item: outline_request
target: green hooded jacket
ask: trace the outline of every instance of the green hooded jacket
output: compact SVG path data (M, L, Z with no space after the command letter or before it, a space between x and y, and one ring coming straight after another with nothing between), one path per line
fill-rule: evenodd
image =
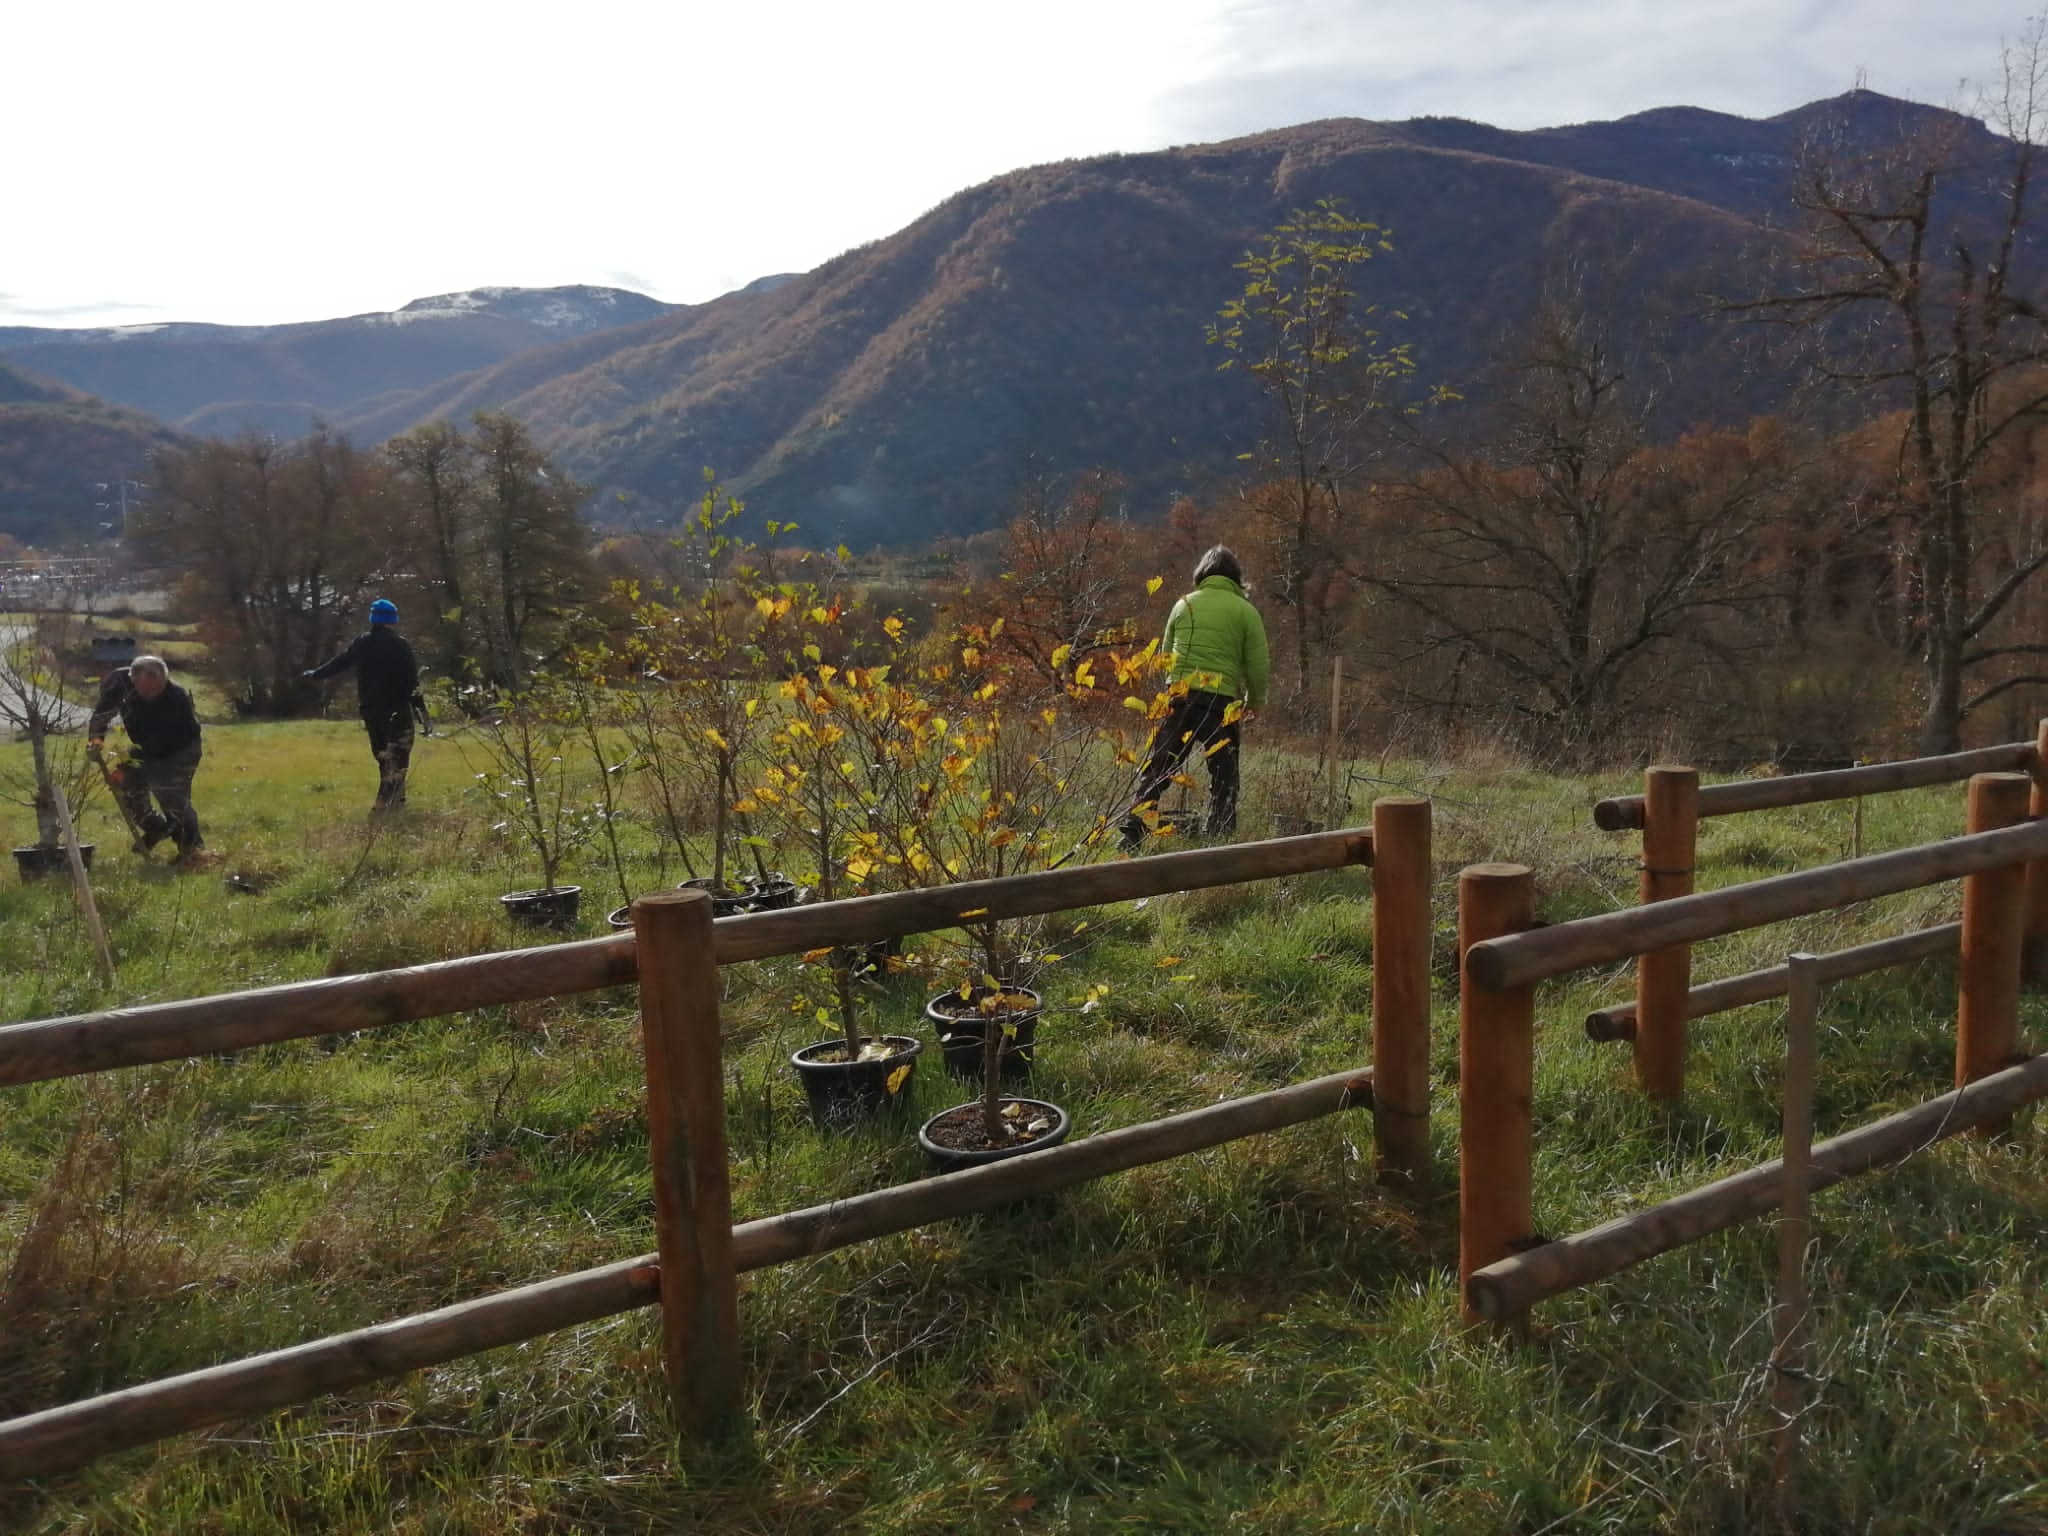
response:
M1164 647L1170 659L1169 676L1174 683L1186 682L1187 687L1244 699L1249 708L1262 708L1269 683L1269 659L1266 635L1261 618L1237 582L1224 575L1211 575L1175 603L1166 625Z

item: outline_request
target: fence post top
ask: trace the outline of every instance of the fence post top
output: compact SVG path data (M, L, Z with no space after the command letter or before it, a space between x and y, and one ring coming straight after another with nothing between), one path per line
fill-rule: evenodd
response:
M701 889L675 889L645 894L632 899L631 908L636 912L642 908L676 908L700 903L707 904L712 900L710 893Z
M1428 796L1412 794L1398 794L1375 797L1372 803L1375 809L1382 806L1399 807L1429 806L1431 802Z
M1645 779L1674 776L1698 780L1698 769L1692 766L1680 764L1652 764L1645 769Z
M1503 882L1521 880L1530 877L1532 872L1529 866L1517 863L1501 862L1488 862L1465 866L1460 872L1460 882Z

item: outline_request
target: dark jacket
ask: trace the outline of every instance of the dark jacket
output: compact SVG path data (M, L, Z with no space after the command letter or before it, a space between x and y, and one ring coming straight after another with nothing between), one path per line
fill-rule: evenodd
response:
M351 668L355 669L361 715L366 722L382 723L407 714L418 690L418 669L412 648L391 625L375 625L354 639L342 652L310 673L316 680L331 677Z
M145 700L134 687L129 668L123 667L109 673L102 683L100 697L88 724L88 738L102 739L108 724L117 712L131 742L145 759L167 758L200 744L201 731L189 692L170 681L155 700Z

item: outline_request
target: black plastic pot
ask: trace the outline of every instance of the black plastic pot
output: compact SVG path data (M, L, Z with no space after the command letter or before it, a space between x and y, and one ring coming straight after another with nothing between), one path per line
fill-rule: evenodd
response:
M17 847L12 850L21 879L26 882L51 874L61 874L68 866L64 847L59 844ZM82 862L86 868L91 868L95 844L79 844L79 850Z
M712 896L714 918L731 916L754 910L750 894L719 885L709 877L700 877L679 882L677 889L705 891Z
M575 923L580 907L581 886L564 885L548 889L510 893L500 896L500 901L507 915L515 921L531 926L566 928Z
M817 1042L793 1053L790 1059L804 1087L813 1121L824 1129L843 1129L886 1112L899 1112L909 1103L911 1078L924 1043L914 1037L891 1035L881 1038L894 1049L889 1056L854 1062L817 1059L845 1049L843 1038Z
M747 898L751 911L782 910L796 905L798 894L797 883L778 872L772 872L767 875L754 877L749 883Z
M987 1028L993 1024L1005 1032L998 1073L1004 1082L1028 1078L1032 1068L1036 1029L1043 1003L1038 993L1022 987L1007 987L1002 991L1031 997L1031 1006L984 1016L975 1005L988 995L986 988L974 987L963 1001L957 988L929 1000L924 1011L940 1043L949 1073L978 1081L983 1071L983 1054ZM946 1010L948 1004L974 1010L956 1013Z
M632 910L630 904L612 910L607 916L607 925L615 930L628 930L633 928Z
M937 1123L959 1117L981 1115L982 1107L979 1101L955 1107L931 1118L919 1130L918 1141L936 1172L950 1172L1020 1156L1057 1145L1064 1140L1071 1128L1070 1118L1064 1109L1047 1101L1005 1097L1001 1105L1021 1104L1026 1107L1025 1119L1031 1119L1037 1111L1048 1112L1054 1122L1051 1128L1029 1141L1007 1146L982 1149L957 1149L938 1144L929 1133Z

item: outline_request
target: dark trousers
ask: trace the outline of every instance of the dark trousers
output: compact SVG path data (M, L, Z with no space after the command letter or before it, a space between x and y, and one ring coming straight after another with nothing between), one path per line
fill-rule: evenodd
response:
M1121 826L1125 847L1137 846L1147 830L1141 812L1156 805L1192 750L1199 748L1208 768L1209 804L1206 833L1213 837L1227 836L1235 830L1239 787L1240 723L1225 724L1224 716L1233 699L1216 693L1193 689L1177 700L1156 730L1143 765L1134 807Z
M169 835L181 854L203 847L199 820L192 804L191 786L203 753L198 743L168 757L129 759L114 769L114 788L126 816L138 827L145 851Z
M402 709L384 717L365 715L364 720L373 754L379 766L380 777L375 809L387 809L405 805L406 783L411 751L414 743L414 724L409 710Z

